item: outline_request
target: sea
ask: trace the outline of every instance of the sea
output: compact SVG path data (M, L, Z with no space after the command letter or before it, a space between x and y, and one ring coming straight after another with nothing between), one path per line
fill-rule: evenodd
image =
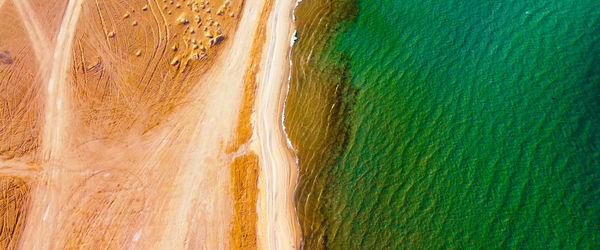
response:
M294 201L300 222L304 249L389 249L420 248L482 249L495 248L556 249L600 249L600 0L503 0L303 0L294 11L298 38L292 49L292 70L284 122L298 159L300 173Z

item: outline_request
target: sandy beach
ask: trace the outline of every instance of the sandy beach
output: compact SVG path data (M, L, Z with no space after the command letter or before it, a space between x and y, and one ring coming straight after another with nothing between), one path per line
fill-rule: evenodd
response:
M282 117L289 73L289 56L290 44L293 34L292 13L295 1L279 1L275 0L273 11L268 21L266 49L263 53L263 59L261 63L260 82L257 95L256 126L258 141L261 151L262 180L260 190L267 190L261 193L260 209L262 213L258 220L266 225L262 229L261 235L264 237L261 242L264 249L287 249L300 248L300 231L293 203L293 196L297 175L297 167L294 156L288 146L283 129Z
M118 1L65 0L47 3L36 0L0 0L0 13L8 17L0 23L7 35L0 42L15 63L0 64L0 75L12 74L0 81L5 90L24 89L23 96L13 95L1 106L3 119L24 122L0 124L5 132L0 139L0 181L3 189L10 197L1 201L5 208L3 218L10 230L2 232L1 246L13 249L105 248L160 249L226 249L230 248L291 249L300 247L299 229L293 205L293 196L297 167L282 130L282 110L289 70L289 45L293 30L291 15L294 1L236 0L148 2L132 1L126 5ZM250 166L257 164L257 177L253 182ZM241 135L247 126L252 132L247 139ZM253 192L258 194L254 201L244 198ZM38 114L26 119L19 116ZM31 72L22 69L27 64Z

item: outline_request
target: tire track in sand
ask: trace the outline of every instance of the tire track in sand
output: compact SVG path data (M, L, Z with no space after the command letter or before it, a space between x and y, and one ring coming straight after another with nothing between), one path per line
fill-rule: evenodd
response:
M65 96L67 75L70 64L72 47L78 19L81 11L82 0L70 0L60 26L55 45L47 64L41 65L43 72L50 72L46 87L45 100L46 98L44 122L42 134L42 161L45 168L40 180L42 184L35 190L33 195L39 198L33 199L32 209L25 228L24 236L23 249L51 249L57 217L61 209L60 198L60 193L53 183L59 171L58 167L54 162L60 154L57 150L62 148L61 140L67 112L65 108Z
M34 12L29 4L29 0L13 0L13 1L26 28L26 31L31 41L31 44L34 50L34 53L41 69L44 69L44 66L49 62L48 58L51 54L50 47L51 42L45 35L39 24ZM0 4L0 8L4 2L3 0Z
M45 160L50 160L54 151L60 147L60 131L64 123L64 116L60 116L64 100L65 82L67 78L67 73L71 57L72 45L83 0L73 0L68 3L67 8L58 33L56 45L52 54L52 58L49 71L50 75L47 86L45 121L42 143L42 150ZM61 113L66 113L63 109Z

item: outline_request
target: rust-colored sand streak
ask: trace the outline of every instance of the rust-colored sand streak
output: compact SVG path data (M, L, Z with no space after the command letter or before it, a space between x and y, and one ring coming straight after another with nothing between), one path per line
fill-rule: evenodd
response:
M18 177L6 176L0 176L0 211L3 211L0 215L0 249L16 249L24 226L27 207L29 203L30 188L24 180Z
M258 195L258 174L259 170L258 157L254 152L249 152L244 155L235 158L231 166L231 175L233 187L234 199L234 217L232 225L231 236L233 243L235 249L257 249L257 214L256 207ZM251 118L254 109L255 95L257 84L256 77L259 72L262 52L266 38L266 26L273 0L266 0L264 5L254 37L250 53L251 57L249 66L244 77L244 91L242 103L238 119L235 136L232 143L228 147L226 153L233 153L239 150L242 146L250 141L253 133L253 129Z
M258 181L259 168L258 165L258 155L252 152L236 158L231 165L232 177L236 181L233 187L234 195L234 222L232 228L233 247L236 249L257 249L257 239L256 226L258 218L256 211L256 205L258 194L256 186Z

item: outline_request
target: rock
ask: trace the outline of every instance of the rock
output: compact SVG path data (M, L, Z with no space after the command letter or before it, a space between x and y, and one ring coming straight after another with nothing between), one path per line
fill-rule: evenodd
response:
M217 45L222 42L225 38L225 36L221 34L214 38L210 40L210 45L211 47Z

